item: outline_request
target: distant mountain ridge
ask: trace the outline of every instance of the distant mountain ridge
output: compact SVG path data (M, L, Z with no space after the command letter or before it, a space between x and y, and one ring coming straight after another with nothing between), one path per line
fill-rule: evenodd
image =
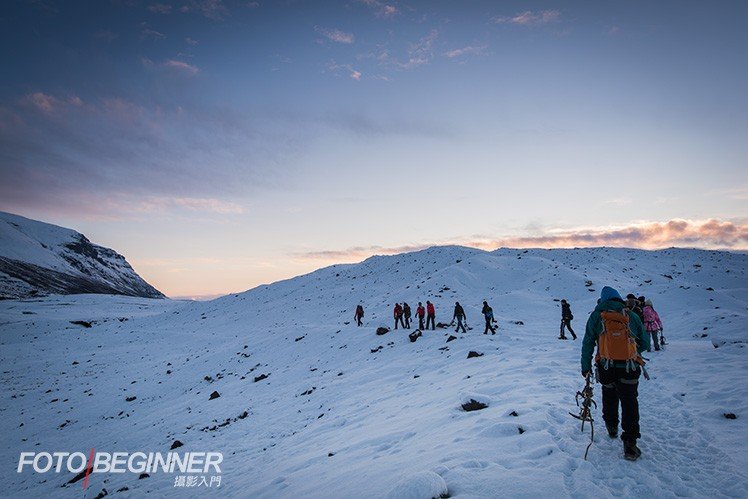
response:
M122 255L111 249L91 243L84 235L73 230L0 211L0 299L24 298L52 294L79 294L83 293L110 294L155 298L164 298L163 294L140 277Z

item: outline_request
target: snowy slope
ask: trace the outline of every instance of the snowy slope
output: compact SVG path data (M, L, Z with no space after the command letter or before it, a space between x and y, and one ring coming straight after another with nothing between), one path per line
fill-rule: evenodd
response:
M164 296L138 276L123 256L110 249L93 244L83 235L72 230L6 213L0 211L0 298L17 298L57 293L61 294L92 293L118 294L158 298Z
M0 445L0 463L7 492L15 496L78 496L80 484L62 487L69 475L15 474L19 451L30 449L164 451L178 438L187 450L224 452L225 459L221 491L174 488L174 476L92 475L89 496L101 492L164 496L216 494L239 497L430 497L446 488L452 497L602 497L625 496L748 497L748 392L745 348L748 296L746 254L689 250L642 251L617 249L483 251L447 246L403 255L372 258L358 265L337 265L303 276L201 304L119 297L83 296L0 303L0 358L4 390L0 394L0 431L9 436ZM640 384L643 459L634 463L623 461L621 443L605 437L598 409L595 413L598 431L587 462L582 459L589 437L567 413L576 410L574 394L581 386L578 342L557 340L561 297L571 301L578 334L604 284L651 297L665 324L668 350L648 354L651 379ZM464 305L472 330L447 344L448 330L428 331L413 344L401 330L377 337L375 328L390 324L393 301L407 300L412 307L428 298L437 306L437 321L449 322L455 299ZM485 298L493 307L501 328L496 336L483 336L479 308ZM359 300L366 308L365 327L353 326L352 314ZM481 411L464 412L461 403L473 398L490 404ZM96 321L90 329L70 324L71 320ZM485 355L467 359L469 350ZM214 390L221 398L208 400Z

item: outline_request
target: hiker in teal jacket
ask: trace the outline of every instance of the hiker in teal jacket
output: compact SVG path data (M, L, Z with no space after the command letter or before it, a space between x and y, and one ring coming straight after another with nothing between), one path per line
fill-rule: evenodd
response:
M599 380L602 385L603 407L603 417L609 434L613 439L618 435L618 407L620 401L621 411L621 426L623 430L621 437L624 444L624 457L629 460L635 460L642 454L636 445L636 440L640 437L638 395L638 382L641 372L640 364L623 361L613 361L605 364L597 362ZM603 327L601 312L605 311L624 312L628 315L628 330L636 343L638 354L650 347L650 340L639 317L627 309L623 300L616 290L607 286L602 289L599 303L588 319L582 346L581 367L583 376L590 374L592 369L592 357Z

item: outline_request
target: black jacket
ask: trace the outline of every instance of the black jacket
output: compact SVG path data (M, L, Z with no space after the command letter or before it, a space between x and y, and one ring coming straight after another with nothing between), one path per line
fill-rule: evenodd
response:
M466 318L464 310L462 306L460 305L456 305L454 311L454 313L453 318L457 318L459 317Z
M567 302L566 304L562 304L562 319L566 319L571 320L573 319L573 315L571 311L570 306Z

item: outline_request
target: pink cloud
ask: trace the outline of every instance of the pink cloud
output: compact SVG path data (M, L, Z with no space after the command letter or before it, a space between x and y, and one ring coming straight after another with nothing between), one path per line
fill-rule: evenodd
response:
M344 32L338 29L328 29L319 27L315 27L315 31L321 34L330 40L337 43L347 44L351 44L355 42L355 37L353 34Z
M164 62L164 67L184 73L193 76L199 72L199 68L183 61L175 60L171 59Z
M497 17L492 20L497 24L511 24L523 26L534 26L558 22L560 19L560 12L557 10L543 10L538 12L530 11L522 12L510 17Z
M72 106L78 107L83 105L83 101L77 96L71 96L67 98L61 98L41 92L35 92L25 96L22 101L42 112L48 114L64 109L65 107Z
M395 5L385 3L378 0L358 0L363 4L374 10L376 16L382 18L387 18L396 15L399 11Z
M481 45L479 46L467 46L460 48L450 50L444 53L444 56L451 59L461 57L467 55L477 55L484 54L488 46L486 45Z
M59 103L59 100L53 96L46 94L42 92L37 92L27 95L25 98L27 102L28 102L42 112L49 113L53 112Z
M327 66L328 70L334 73L338 74L341 70L345 70L349 73L349 77L357 81L360 81L362 77L362 73L354 68L349 64L338 64L334 61L330 61Z
M394 247L370 246L362 246L339 250L312 251L297 255L304 259L318 259L332 261L357 261L376 254L388 255L421 250L437 245L457 244L491 251L500 247L521 248L563 248L586 247L628 247L644 249L657 249L675 246L711 249L722 249L743 250L748 249L748 221L742 220L736 222L713 219L698 221L674 219L666 222L653 222L633 224L622 227L553 231L541 236L520 236L501 238L481 237Z

